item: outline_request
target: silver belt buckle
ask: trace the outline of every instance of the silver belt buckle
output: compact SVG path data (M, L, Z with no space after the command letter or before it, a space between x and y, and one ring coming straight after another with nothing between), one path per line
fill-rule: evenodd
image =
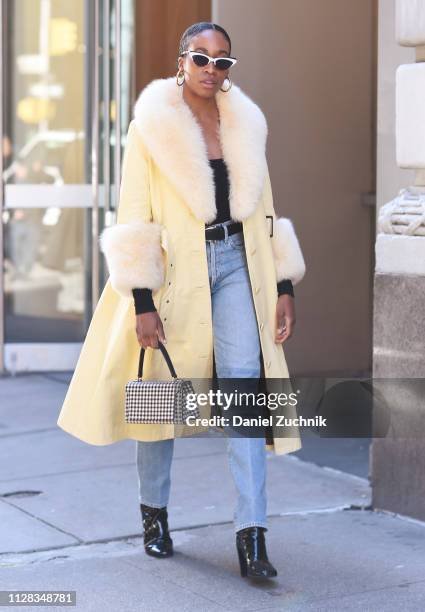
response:
M216 227L217 226L209 226L211 227L207 227L205 231L206 233L206 239L209 240L213 240L210 238L208 238L208 232Z
M205 229L208 234L208 230L217 228L218 227L223 227L225 236L224 237L225 242L227 245L228 235L228 225L230 225L234 223L235 222L233 220L225 221L225 222L214 224Z

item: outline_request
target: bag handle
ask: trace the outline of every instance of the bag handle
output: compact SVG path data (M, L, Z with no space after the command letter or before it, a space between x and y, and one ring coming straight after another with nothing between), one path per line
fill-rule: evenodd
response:
M168 366L170 372L173 378L177 378L177 375L173 365L170 357L163 343L158 339L158 347L161 351L165 359ZM145 348L141 346L140 356L139 358L138 377L139 381L142 377Z

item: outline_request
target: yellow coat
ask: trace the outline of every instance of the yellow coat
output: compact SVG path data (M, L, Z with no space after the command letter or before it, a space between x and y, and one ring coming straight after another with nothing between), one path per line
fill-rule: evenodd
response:
M184 100L174 77L152 80L141 92L134 107L134 117L130 124L124 153L117 223L104 229L100 237L100 247L107 261L109 276L94 313L57 422L62 429L88 443L99 445L109 444L122 439L155 440L198 433L207 429L203 427L125 423L125 386L127 381L136 379L140 347L136 338L134 306L131 290L134 286L152 288L154 302L163 323L169 353L178 376L194 379L211 379L213 372L213 336L211 302L204 230L205 224L214 220L216 212L213 172L208 162L207 149L200 125ZM276 282L288 277L296 285L305 275L305 263L292 223L288 218L277 218L274 208L266 155L267 124L263 111L234 83L229 92L217 92L216 98L220 116L219 134L230 181L230 208L232 219L242 221L247 260L261 343L262 375L271 385L267 390L291 392L289 374L282 345L274 342L277 295ZM279 455L300 449L298 429L294 426L283 436L275 426L265 439L266 447ZM170 379L171 375L160 351L149 348L145 351L143 379ZM286 416L296 416L295 409L285 410Z

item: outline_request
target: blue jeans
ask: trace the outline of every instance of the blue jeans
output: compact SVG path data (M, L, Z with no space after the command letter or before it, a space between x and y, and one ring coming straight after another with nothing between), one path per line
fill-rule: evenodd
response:
M260 379L260 342L246 259L242 230L222 240L206 241L212 308L214 352L218 386L224 391L219 378L241 378ZM237 502L234 514L235 531L252 526L266 526L266 453L264 437L239 437L231 434L226 437L229 466L237 491ZM156 441L137 441L136 455L139 484L139 502L154 507L162 507L168 504L171 484L170 473L174 447L174 438Z

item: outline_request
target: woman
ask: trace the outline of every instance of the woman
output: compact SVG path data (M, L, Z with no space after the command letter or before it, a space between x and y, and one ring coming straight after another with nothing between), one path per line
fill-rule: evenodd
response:
M165 343L178 376L207 380L214 373L222 383L237 377L257 382L260 378L283 385L289 375L281 344L292 335L295 318L293 287L306 274L303 256L291 220L275 216L265 151L267 126L262 110L228 78L232 63L230 38L221 26L203 21L187 28L180 42L177 77L153 80L139 95L129 129L124 157L117 224L103 230L100 241L110 274L94 314L58 422L63 429L92 444L107 444L125 438L136 439L140 510L143 518L145 553L164 558L173 554L173 544L169 533L167 509L170 487L170 471L175 437L203 432L205 427L139 424L127 424L124 419L124 388L127 381L135 377L140 347L158 349L158 341ZM266 449L281 455L301 448L297 428L288 428L283 439L274 424L265 437L231 436L227 437L228 458L239 497L234 516L237 549L242 576L267 577L278 574L267 558L264 534L266 528ZM145 350L143 379L166 379L171 376L160 350ZM296 416L288 406L285 415Z

